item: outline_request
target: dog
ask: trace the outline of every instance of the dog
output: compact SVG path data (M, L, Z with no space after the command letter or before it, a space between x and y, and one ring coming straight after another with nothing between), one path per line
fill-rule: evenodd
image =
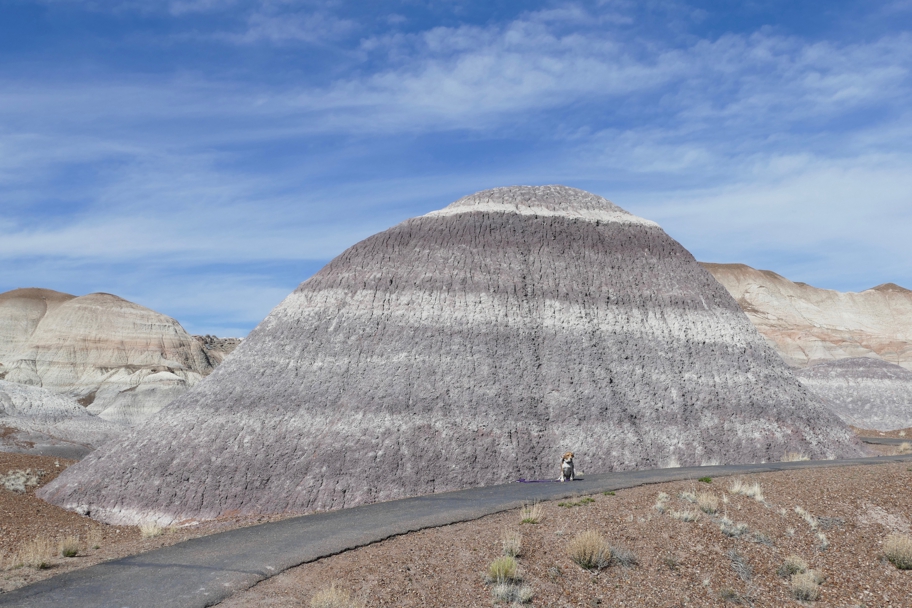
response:
M568 452L563 455L561 462L561 477L557 480L561 482L568 481L572 481L575 479L574 474L574 466L573 462L574 454L573 452Z

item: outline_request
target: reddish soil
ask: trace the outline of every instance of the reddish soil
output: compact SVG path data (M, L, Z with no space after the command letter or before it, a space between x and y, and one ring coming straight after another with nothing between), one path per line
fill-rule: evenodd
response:
M856 427L850 426L851 430L859 437L872 437L895 438L901 439L908 438L912 442L912 427L890 431L882 431L867 429L863 429Z
M736 605L775 606L800 605L790 594L787 580L775 572L786 556L797 554L826 576L816 607L912 607L912 571L900 571L882 558L881 543L890 532L910 533L912 509L912 462L872 466L794 471L753 475L745 479L761 483L766 502L727 492L731 478L713 479L711 483L675 482L618 491L615 496L593 495L594 502L572 507L543 502L544 516L538 525L520 524L517 510L472 521L409 534L294 568L219 604L227 608L307 606L314 593L334 582L366 606L467 607L495 605L491 586L483 580L488 564L501 555L501 536L506 530L522 534L523 550L518 560L522 578L535 591L530 606L701 607ZM567 556L567 543L576 533L595 529L610 541L634 552L640 562L631 568L613 565L596 574L582 569ZM748 525L748 532L736 539L721 532L718 518L703 514L698 522L686 523L654 509L659 492L669 494L668 510L690 510L696 507L678 496L682 491L711 492L719 498L720 515ZM819 518L818 530L824 534L829 546L824 549L814 530L794 511L797 505ZM732 565L733 550L753 571L749 577L741 578Z

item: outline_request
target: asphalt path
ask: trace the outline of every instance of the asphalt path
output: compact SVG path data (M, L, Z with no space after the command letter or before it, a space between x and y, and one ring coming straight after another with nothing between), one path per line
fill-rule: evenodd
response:
M870 444L889 445L900 445L904 443L912 443L912 438L898 438L876 437L858 437L862 442Z
M109 608L200 608L214 605L229 596L292 567L409 532L460 522L519 507L528 502L560 499L670 481L819 467L831 467L912 461L912 455L841 460L733 465L645 470L586 476L583 480L565 483L514 483L417 497L310 515L220 533L67 573L0 595L0 605L36 608L67 606Z

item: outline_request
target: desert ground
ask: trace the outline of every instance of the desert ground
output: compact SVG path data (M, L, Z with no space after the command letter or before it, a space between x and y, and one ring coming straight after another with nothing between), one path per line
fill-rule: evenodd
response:
M912 595L912 570L900 571L885 558L883 545L889 535L912 533L912 464L890 463L873 466L795 471L652 485L566 501L541 503L538 523L521 523L517 509L477 520L409 534L294 568L224 602L222 606L309 606L316 593L333 585L339 596L350 595L349 606L487 606L525 603L532 606L656 606L799 605L792 595L790 577L777 574L786 558L798 556L818 575L816 606L909 606ZM13 454L0 454L0 475L6 479L14 471L45 471L24 493L0 487L0 550L4 566L0 586L5 591L68 571L223 530L273 520L279 517L226 518L200 525L142 532L138 527L105 525L37 500L34 488L48 482L73 461ZM579 533L594 531L612 547L614 557L598 568L587 570L574 563L568 548ZM486 580L490 564L503 555L506 537L508 545L520 542L515 581L499 586ZM23 548L42 538L50 549L42 560L46 567L23 565ZM76 557L60 556L62 543L75 536ZM743 493L731 492L740 481Z

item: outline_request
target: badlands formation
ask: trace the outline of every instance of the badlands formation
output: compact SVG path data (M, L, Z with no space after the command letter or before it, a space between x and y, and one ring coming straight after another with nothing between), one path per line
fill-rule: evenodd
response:
M827 361L798 370L796 374L802 383L820 397L838 415L847 423L859 428L886 431L896 430L912 427L912 371L873 357L863 357Z
M786 362L795 367L803 367L820 362L859 357L874 357L912 370L912 291L893 284L884 284L859 293L843 293L793 282L771 271L757 270L742 264L715 264L703 263L704 267L728 290L763 336L773 344Z
M125 428L120 424L102 419L88 412L74 400L42 388L8 382L0 380L0 451L36 454L79 459L114 436L124 432Z
M110 523L176 522L235 513L307 512L516 480L556 478L560 454L573 450L579 469L590 472L709 463L778 460L788 451L802 451L815 458L860 456L863 451L846 426L802 386L721 285L655 223L634 216L598 196L562 186L498 188L468 196L439 211L404 222L354 245L291 293L213 373L136 431L104 445L39 491L45 500Z
M104 419L132 425L142 422L210 373L231 346L210 337L197 339L189 335L174 319L110 294L97 293L79 297L43 289L17 289L0 295L0 377L6 381L41 387L75 399L90 412Z
M771 271L757 270L741 264L703 264L733 296L760 332L777 350L786 362L798 368L797 376L846 422L858 427L886 431L912 426L912 291L888 283L859 293L843 293L793 282Z

